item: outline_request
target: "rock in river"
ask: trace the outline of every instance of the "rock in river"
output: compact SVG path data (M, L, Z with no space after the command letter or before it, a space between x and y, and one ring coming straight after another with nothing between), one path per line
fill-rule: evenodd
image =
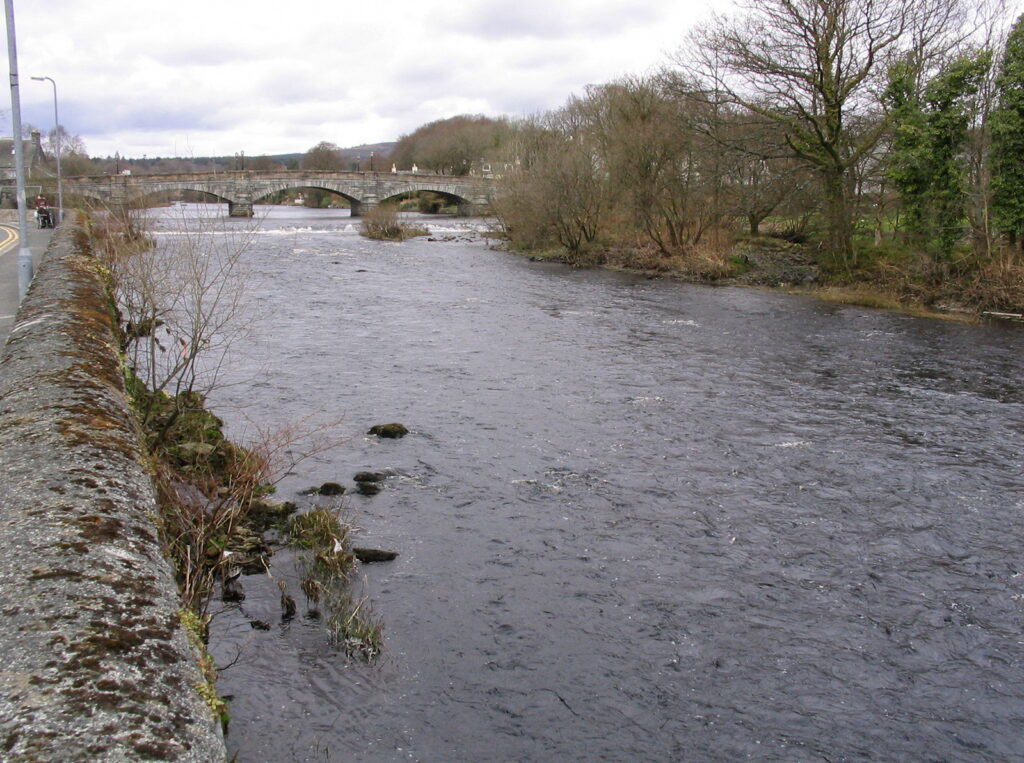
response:
M388 423L390 424L376 425L368 429L368 434L384 438L388 438L397 439L405 436L409 431L405 426L399 423Z
M367 563L392 561L398 556L398 552L366 548L354 547L352 550L353 554L360 562Z
M326 496L333 496L342 495L345 491L345 487L335 482L325 482L317 490L318 494Z
M357 483L357 489L360 494L370 496L375 495L380 492L382 488L381 485L375 482L369 482L363 481Z
M386 476L383 472L362 471L355 474L354 481L358 483L368 482L372 483L385 481L384 480Z

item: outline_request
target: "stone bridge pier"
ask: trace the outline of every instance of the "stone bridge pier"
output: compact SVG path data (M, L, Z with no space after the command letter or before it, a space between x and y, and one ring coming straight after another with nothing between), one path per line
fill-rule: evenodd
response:
M253 217L254 213L253 208L253 202L249 201L228 201L228 214L232 217Z
M350 217L359 217L374 209L378 206L378 203L374 201L356 201L350 200Z

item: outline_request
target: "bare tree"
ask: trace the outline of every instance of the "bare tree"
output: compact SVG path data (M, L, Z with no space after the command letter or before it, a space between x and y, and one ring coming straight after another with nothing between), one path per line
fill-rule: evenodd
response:
M549 238L566 248L575 259L579 259L598 234L603 214L607 208L606 177L595 145L589 133L583 127L579 113L568 109L523 123L509 146L517 166L503 178L503 188L494 204L499 220L514 243L530 248L543 246Z
M344 155L341 150L336 144L326 141L322 141L305 152L300 161L300 168L305 170L322 171L337 171L346 169L346 163Z
M106 215L103 222L113 230L105 236L98 236L97 254L110 272L115 300L126 322L122 347L129 370L148 391L139 412L144 427L169 398L177 405L191 405L189 393L207 394L217 385L224 358L231 344L238 339L252 322L243 312L243 298L249 284L244 255L255 229L247 228L213 237L201 218L180 220L157 245L144 227L143 210L116 210ZM165 427L173 425L175 416L167 417Z
M479 159L494 159L503 148L511 133L511 127L507 119L495 119L479 115L461 115L428 123L401 137L392 151L390 159L400 169L409 169L414 165L426 170L451 175L467 175Z
M691 129L681 103L666 92L657 77L626 78L607 85L588 89L586 98L572 100L565 111L578 114L588 133L592 135L600 152L601 163L607 174L611 195L627 208L634 224L666 256L688 244L698 242L706 229L717 220L722 208L714 202L721 179L717 148Z

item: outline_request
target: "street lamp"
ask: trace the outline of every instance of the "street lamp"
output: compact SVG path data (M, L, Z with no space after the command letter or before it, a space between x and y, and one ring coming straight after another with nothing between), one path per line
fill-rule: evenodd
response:
M58 224L62 220L63 206L61 165L61 131L58 112L57 90L55 81L50 77L46 76L38 77L35 76L30 78L35 81L49 81L53 87L54 103L55 125L54 133L55 135L55 147L57 171L58 207L57 220Z
M20 247L18 256L19 300L23 299L33 278L33 259L28 244L28 238L26 212L27 201L25 193L24 148L21 133L20 93L18 72L14 20L13 0L4 0L9 65L12 117L12 136L14 145L16 185Z

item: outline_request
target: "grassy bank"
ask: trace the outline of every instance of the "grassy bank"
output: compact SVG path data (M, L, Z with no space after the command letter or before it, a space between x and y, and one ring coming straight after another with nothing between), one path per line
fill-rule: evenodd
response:
M653 248L622 242L598 242L575 255L563 248L550 247L542 249L510 248L536 260L556 261L575 266L597 266L706 284L750 286L781 289L832 302L907 313L916 316L969 322L986 312L1024 313L1024 258L1007 251L985 259L974 258L964 251L948 261L938 262L923 253L892 245L864 245L854 266L847 267L824 255L821 246L812 241L789 241L782 237L760 236L728 237L724 235L668 256Z

